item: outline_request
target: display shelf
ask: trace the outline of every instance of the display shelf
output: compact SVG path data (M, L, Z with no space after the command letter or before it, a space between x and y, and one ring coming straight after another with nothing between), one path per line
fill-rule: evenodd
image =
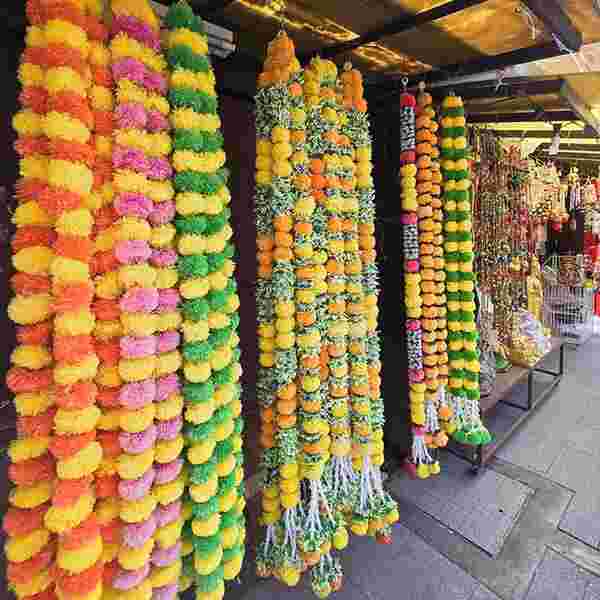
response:
M498 374L495 383L493 392L489 395L481 398L480 405L482 414L485 415L499 403L518 409L522 413L511 423L510 427L494 438L488 445L471 447L452 443L448 448L451 453L456 454L470 462L476 474L487 462L492 459L500 447L509 440L512 435L533 413L548 397L563 377L565 365L564 340L560 338L553 338L551 350L539 360L536 364L529 368L514 365L508 372ZM527 376L527 400L525 405L510 401L510 392ZM545 359L558 351L559 355L558 371L550 370L541 366ZM538 393L536 389L536 372L552 377L551 381Z

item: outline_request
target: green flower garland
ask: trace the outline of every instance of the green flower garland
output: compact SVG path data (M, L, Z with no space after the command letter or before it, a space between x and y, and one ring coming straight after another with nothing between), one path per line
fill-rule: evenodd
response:
M441 151L444 182L445 237L445 255L447 287L447 308L449 359L449 393L457 427L453 435L455 440L465 444L480 445L488 443L492 438L481 421L479 409L479 359L477 347L478 332L476 327L474 294L475 286L473 243L470 194L471 187L464 110L462 99L455 96L448 96L442 104L442 136Z
M183 392L186 424L184 429L189 475L189 486L184 505L185 525L183 531L183 579L181 589L194 584L199 600L218 600L224 595L224 581L236 578L242 566L245 536L241 401L238 325L239 300L233 275L235 269L229 208L230 196L226 185L228 174L223 165L225 160L215 89L215 81L208 56L208 46L201 21L184 1L171 6L167 16L167 57L171 73L170 101L174 151L172 161L176 171L173 181L176 191L179 290L183 300Z

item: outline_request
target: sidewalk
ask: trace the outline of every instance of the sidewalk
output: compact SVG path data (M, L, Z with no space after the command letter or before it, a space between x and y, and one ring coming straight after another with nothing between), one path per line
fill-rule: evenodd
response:
M368 539L354 539L342 555L344 582L343 589L330 597L342 600L600 600L600 366L600 339L592 338L584 347L566 352L566 375L554 393L500 451L496 460L477 476L469 474L468 464L448 454L444 455L442 475L425 481L410 480L401 474L394 474L386 483L399 503L401 519L395 529L392 546L381 546ZM253 557L249 556L239 584L226 594L226 600L299 600L314 597L308 588L286 589L275 581L257 581L252 571ZM490 427L501 426L512 416L510 410L500 405L498 412L490 417Z

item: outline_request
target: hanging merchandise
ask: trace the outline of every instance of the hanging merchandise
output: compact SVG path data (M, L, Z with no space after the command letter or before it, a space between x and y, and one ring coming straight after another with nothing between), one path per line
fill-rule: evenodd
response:
M477 445L487 444L492 438L482 423L479 410L479 362L477 352L477 328L475 320L475 276L473 270L473 240L471 216L471 188L464 108L461 98L452 95L445 98L442 107L442 137L441 150L444 185L445 231L445 260L447 283L447 309L449 360L450 371L448 384L449 400L455 416L457 428L453 435L454 439L462 443Z
M88 19L90 38L90 63L92 78L90 101L94 119L94 132L93 143L96 155L91 201L91 205L94 215L94 229L92 233L95 249L91 264L91 271L95 281L95 297L91 307L95 317L93 336L96 352L100 361L95 381L98 390L96 400L102 412L97 425L97 440L102 445L103 459L95 475L96 504L95 512L103 542L103 592L108 594L118 567L116 559L120 547L121 526L114 498L118 497L118 461L121 450L119 439L120 416L119 393L121 381L118 371L120 352L120 311L114 285L108 285L109 293L104 296L106 281L116 282L118 263L114 252L115 241L113 231L117 217L113 204L112 171L112 145L114 102L112 73L110 67L110 52L107 45L109 31L101 21L104 7L100 0L96 5L95 20Z
M379 287L375 245L375 193L372 175L372 141L370 135L370 126L361 75L359 71L346 64L342 75L345 110L341 117L342 147L347 138L351 144L355 168L358 205L351 199L344 203L356 224L346 228L349 232L349 249L353 249L353 237L358 226L363 291L367 333L365 350L367 361L370 411L366 412L366 403L358 399L352 399L353 468L360 474L358 497L354 502L352 521L352 531L360 536L367 533L383 544L391 543L391 525L398 520L396 502L383 490L381 470L384 460L383 428L384 424L384 404L381 395L381 353L378 326L378 307ZM358 273L358 258L351 255L346 260L346 270L349 275L348 290L352 304L356 303L360 296L359 281L353 277ZM362 368L359 360L361 353L352 350L353 396L363 396L359 387ZM361 308L348 310L352 324L351 337L358 338Z
M54 323L54 398L57 406L51 449L57 459L52 505L45 517L45 525L58 536L56 569L53 573L57 596L76 595L82 598L97 598L102 589L103 547L99 525L94 514L95 492L93 476L102 461L102 447L95 438L100 411L96 404L97 389L94 380L100 362L93 343L94 317L91 307L94 290L91 273L94 245L91 238L94 228L94 217L89 207L94 179L94 152L91 134L93 119L88 75L89 71L90 37L85 29L86 17L77 3L64 1L46 6L45 39L52 56L62 58L49 66L45 74L45 84L48 95L48 112L45 119L45 129L49 139L48 187L43 194L48 212L55 217L54 228L57 236L54 245L55 254L51 265Z
M408 468L414 470L416 475L422 478L428 477L431 471L439 470L425 443L426 423L426 386L423 366L421 318L423 314L422 277L420 270L417 183L415 114L416 99L412 94L403 93L400 98L401 111L400 124L400 167L402 209L405 292L407 350L408 354L409 396L413 438L411 462L406 464Z
M119 441L122 453L119 458L119 514L122 524L122 542L117 555L118 566L112 582L115 592L146 596L155 592L173 597L180 570L178 541L181 528L179 498L183 484L177 478L182 466L178 458L182 447L180 410L165 419L162 403L179 388L177 370L180 366L177 302L179 298L172 288L177 283L176 256L172 246L175 232L171 221L174 215L173 190L170 182L171 168L167 157L171 150L171 141L167 129L166 64L160 52L158 21L144 0L125 3L113 0L112 9L114 16L111 44L112 71L117 87L116 123L112 156L114 170L115 208L119 218L114 226L117 233L114 251L119 267L116 292L119 299L121 327L119 373L122 383L119 393L121 408Z
M243 560L245 539L241 401L238 325L239 300L233 275L235 267L229 204L231 199L227 185L228 176L218 114L214 75L208 56L208 44L202 21L184 1L171 6L166 18L167 59L171 71L169 97L172 109L174 185L175 190L179 285L179 292L182 298L183 364L183 391L186 424L184 430L189 477L189 499L183 510L186 521L183 531L183 581L179 589L194 585L198 600L217 600L224 595L224 581L234 579L239 574Z
M40 197L47 184L49 143L44 125L47 108L47 100L44 79L48 56L44 34L45 21L33 0L28 0L26 8L29 21L18 76L22 88L19 97L21 108L13 118L12 125L17 134L15 149L19 157L20 178L16 185L17 206L11 219L16 228L12 243L14 274L9 281L14 294L8 306L8 316L16 325L17 345L10 358L11 364L6 380L7 387L13 393L17 417L17 439L10 442L8 476L13 485L8 498L9 507L2 519L5 534L6 580L19 600L41 592L53 593L54 589L48 569L56 560L56 539L44 523L55 478L55 460L50 448L53 419L56 411L51 390L53 382L51 338L52 333L50 265L54 255L52 249L56 236L53 227L54 218L47 211Z
M310 567L312 588L321 598L340 588L342 580L341 565L331 550L346 547L348 525L354 533L377 535L387 541L388 525L398 517L393 502L382 489L379 467L382 461L382 406L379 397L379 360L376 336L376 279L374 275L373 200L368 129L360 74L350 69L341 77L345 111L338 97L337 67L331 62L314 59L303 74L295 57L292 41L282 32L270 44L257 95L257 138L256 207L258 259L257 301L260 362L258 390L261 413L262 465L265 473L262 522L266 527L265 538L258 550L257 569L260 576L274 575L288 585L297 585L302 571Z

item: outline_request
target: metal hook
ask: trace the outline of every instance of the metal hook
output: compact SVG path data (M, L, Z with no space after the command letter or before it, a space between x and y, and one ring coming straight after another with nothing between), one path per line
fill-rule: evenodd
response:
M406 92L408 84L408 79L407 77L403 77L401 80L402 88L403 86L403 91Z

